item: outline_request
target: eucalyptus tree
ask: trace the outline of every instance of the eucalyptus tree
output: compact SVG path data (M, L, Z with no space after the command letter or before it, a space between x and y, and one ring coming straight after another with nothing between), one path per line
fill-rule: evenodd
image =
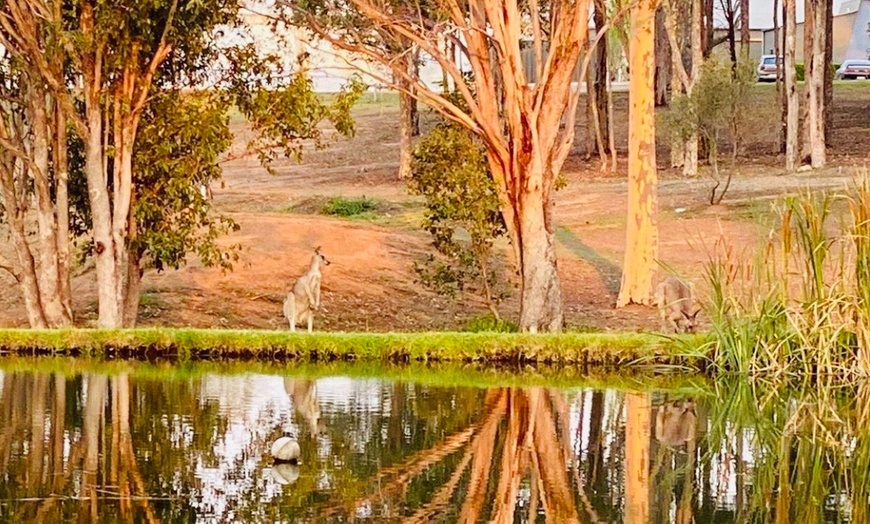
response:
M563 303L556 257L553 200L556 179L571 149L575 131L575 114L581 90L572 88L572 80L588 38L589 4L586 0L480 0L408 1L388 0L281 0L278 5L284 18L309 29L338 49L361 55L392 74L372 73L379 81L417 99L478 136L484 146L521 281L520 328L525 331L560 331L563 324ZM404 41L419 49L423 55L437 62L467 104L467 111L452 102L441 90L431 88L409 72L400 57L383 45L386 37L399 49ZM532 85L522 56L528 41L535 81ZM389 27L390 31L372 36L378 28ZM456 49L457 57L444 49Z
M55 232L42 243L59 245L56 265L28 262L22 239L12 235L24 264L3 264L19 274L30 313L34 285L19 268L33 265L35 273L59 274L57 287L69 286L68 248L70 231L88 235L88 252L95 260L101 328L135 325L139 295L139 279L146 263L156 268L177 267L192 250L206 263L228 265L213 240L235 226L228 219L209 215L210 200L196 196L200 188L220 176L219 160L230 144L227 113L232 105L239 107L257 132L251 148L267 163L281 153L298 156L305 138L324 144L320 122L330 119L342 134L354 131L348 109L359 89L357 83L331 106L324 105L314 94L303 68L285 73L277 57L258 54L252 41L230 46L221 42L221 32L244 30L235 0L165 0L121 3L104 0L88 0L66 3L56 0L9 0L0 7L0 44L8 53L5 65L23 82L18 89L30 96L29 112L3 106L4 122L25 122L16 136L26 147L15 150L14 143L0 142L6 168L19 177L19 194L31 188L56 200L56 209L39 207L39 229ZM29 314L31 326L61 325L72 321L68 290L59 294L65 315L57 321L35 313ZM72 192L77 173L79 194L69 194L76 213L71 219L66 197L67 178ZM41 174L48 176L48 191L26 181ZM52 110L51 118L43 118L37 110L45 106ZM54 297L51 285L38 296ZM42 138L29 130L47 128Z

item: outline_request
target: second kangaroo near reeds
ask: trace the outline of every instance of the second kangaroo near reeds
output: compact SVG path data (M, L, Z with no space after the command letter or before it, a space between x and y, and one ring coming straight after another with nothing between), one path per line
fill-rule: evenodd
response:
M326 257L320 253L320 247L316 247L309 268L296 282L284 301L283 310L285 316L289 322L291 331L296 331L296 323L307 318L308 332L312 332L314 312L319 310L321 301L321 282L322 276L320 268L330 264Z
M685 332L690 333L694 331L696 323L696 317L700 310L696 306L691 287L682 281L674 277L669 277L657 285L655 296L655 302L658 308L661 319L662 331L667 331L669 327L673 329L675 333Z

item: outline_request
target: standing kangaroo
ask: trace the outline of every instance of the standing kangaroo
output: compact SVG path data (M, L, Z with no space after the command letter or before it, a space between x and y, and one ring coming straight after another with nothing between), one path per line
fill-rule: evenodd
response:
M309 268L296 282L284 301L283 311L290 324L290 330L295 332L297 321L301 321L307 314L307 321L308 333L312 332L314 312L320 310L321 284L322 275L320 269L321 265L325 266L331 264L320 252L320 247L316 247Z
M655 296L655 301L661 317L662 331L666 331L670 325L676 333L684 332L689 333L694 331L697 313L701 310L696 308L691 287L675 277L669 277L657 285Z

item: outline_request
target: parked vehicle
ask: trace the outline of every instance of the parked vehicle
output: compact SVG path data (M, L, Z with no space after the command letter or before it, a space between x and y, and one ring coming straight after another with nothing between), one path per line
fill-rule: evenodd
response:
M845 60L835 72L835 79L840 80L863 78L866 79L870 78L870 60Z
M780 76L782 79L783 63L783 56L777 57L774 55L762 55L757 70L757 78L759 82L768 81L775 81L777 77L777 62L779 65Z

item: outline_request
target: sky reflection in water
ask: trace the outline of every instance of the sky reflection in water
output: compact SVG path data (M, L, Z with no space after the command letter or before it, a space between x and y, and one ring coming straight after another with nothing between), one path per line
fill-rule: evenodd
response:
M0 415L0 522L344 522L362 519L381 522L526 522L535 519L542 522L868 522L869 439L865 438L868 408L866 390L834 398L813 396L756 398L744 385L719 385L690 397L672 392L637 393L584 389L442 387L374 379L288 377L252 374L153 377L136 375L69 374L22 370L2 372ZM301 465L275 464L268 453L272 442L284 434L300 440Z

